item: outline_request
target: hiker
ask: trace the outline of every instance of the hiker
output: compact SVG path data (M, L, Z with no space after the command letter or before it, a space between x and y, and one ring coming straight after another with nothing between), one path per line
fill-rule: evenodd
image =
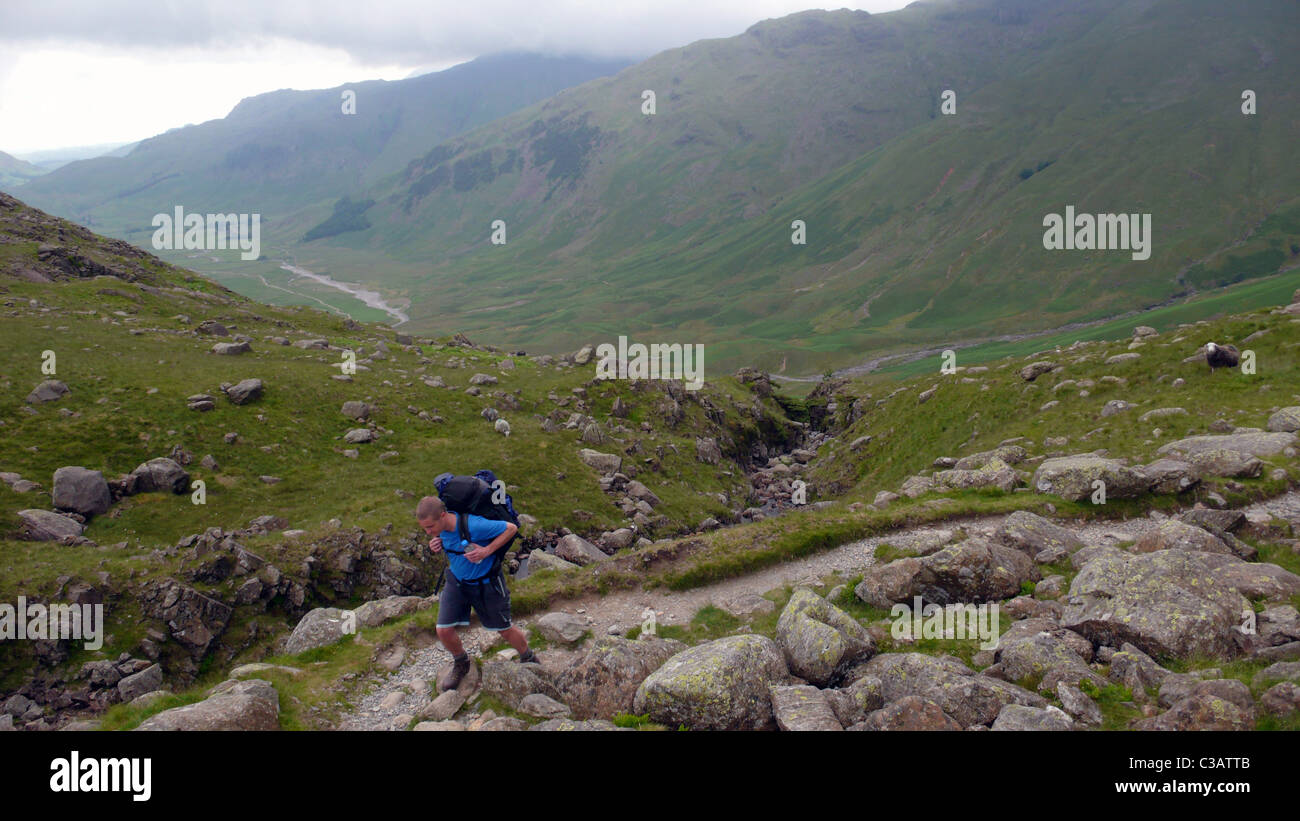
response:
M421 527L431 538L429 545L431 552L447 551L446 586L441 595L436 629L443 646L453 655L453 667L438 680L440 691L455 689L468 671L470 662L457 633L457 626L469 626L471 607L485 628L496 631L519 653L519 662L536 663L538 658L529 647L523 632L511 624L509 592L500 569L501 563L492 556L509 542L518 528L514 523L447 511L444 501L434 496L426 496L417 504L416 517ZM465 516L464 529L469 538L463 540L460 516Z

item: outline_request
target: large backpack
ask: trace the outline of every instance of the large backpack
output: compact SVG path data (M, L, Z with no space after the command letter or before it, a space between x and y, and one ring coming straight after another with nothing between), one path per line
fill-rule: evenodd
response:
M457 514L459 535L464 542L470 541L466 514L493 520L506 521L519 526L519 519L511 497L502 490L503 502L493 502L494 488L498 480L491 470L481 470L472 476L444 473L435 478L435 487L447 510ZM518 536L517 532L507 543L493 554L493 567L482 579L491 579L500 573L505 554ZM444 549L451 553L463 554L464 551L443 545Z

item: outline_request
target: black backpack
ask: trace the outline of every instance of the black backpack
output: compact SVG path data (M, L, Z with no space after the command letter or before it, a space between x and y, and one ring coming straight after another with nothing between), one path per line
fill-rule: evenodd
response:
M473 515L487 519L510 522L518 527L519 519L510 496L503 493L504 501L500 503L493 501L494 489L497 479L490 470L482 470L472 476L464 475L442 474L434 480L439 497L449 511L457 514L459 534L463 542L471 542L466 515ZM517 530L509 541L493 554L493 566L483 579L491 579L500 573L505 555L518 536ZM464 551L443 545L446 552L464 555Z

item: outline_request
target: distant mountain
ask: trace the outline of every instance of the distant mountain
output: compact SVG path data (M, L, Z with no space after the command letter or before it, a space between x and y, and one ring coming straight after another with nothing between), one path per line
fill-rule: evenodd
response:
M20 158L48 172L74 161L105 156L123 156L135 147L136 142L120 143L113 142L86 146L77 146L42 150L22 153Z
M271 218L303 208L319 208L327 216L332 203L344 192L359 190L400 169L430 146L545 98L562 89L624 68L626 62L511 54L482 58L439 72L396 82L372 81L313 91L279 90L243 100L225 118L173 130L139 143L128 155L75 162L49 175L38 189L25 188L24 197L45 210L94 226L98 231L145 244L151 235L150 218L179 204L186 208L261 213ZM344 113L345 91L355 94L355 114Z
M741 35L676 48L445 139L428 130L368 164L340 145L341 127L286 128L298 149L272 150L261 139L230 139L199 152L201 125L170 136L200 153L104 180L75 164L26 187L33 203L139 243L148 240L148 218L169 203L263 212L268 262L240 269L201 258L184 262L244 292L288 287L280 259L376 290L411 316L409 329L441 333L462 330L508 345L555 352L619 336L709 344L711 361L810 373L888 352L1062 326L1157 305L1185 294L1294 267L1300 254L1300 166L1293 161L1300 57L1288 39L1300 26L1300 6L1291 0L1259 0L1226 8L1215 0L929 0L886 14L811 11L756 24ZM1069 251L1044 248L1044 219L1069 207L1081 214L1150 214L1153 234L1148 259L1126 251ZM267 94L222 121L228 129L249 118L266 123L286 102ZM1256 94L1258 114L1242 114L1242 93ZM495 220L506 224L506 245L489 241ZM644 90L655 91L656 113L642 114ZM807 244L791 243L796 219L805 225ZM955 114L943 113L947 90L955 92ZM197 173L194 156L210 158L210 170ZM147 141L128 160L153 151Z
M12 188L23 185L28 181L42 175L46 171L34 165L3 152L0 152L0 189Z

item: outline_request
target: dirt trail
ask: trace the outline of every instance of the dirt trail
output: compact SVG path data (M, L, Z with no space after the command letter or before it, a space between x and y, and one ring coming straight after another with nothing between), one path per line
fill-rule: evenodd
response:
M786 585L821 584L823 577L835 575L846 581L875 563L874 550L883 542L897 548L916 547L950 539L959 528L969 535L991 535L1007 518L1001 515L964 518L901 530L855 542L738 577L686 591L618 591L602 596L592 595L558 604L551 612L563 611L585 619L596 637L615 629L620 635L642 622L645 609L653 608L659 625L687 624L700 609L710 604L728 610L739 597L763 594ZM345 717L338 729L367 730L405 729L411 716L428 702L428 688L442 666L450 662L450 655L438 645L410 652L399 670L376 682L374 689L365 695L355 711ZM1159 524L1159 519L1145 517L1116 521L1078 524L1057 520L1089 544L1103 545L1135 540ZM1300 491L1296 491L1244 508L1248 514L1259 510L1300 526ZM461 633L468 652L476 656L496 641L495 635L474 627ZM543 654L544 666L562 666L572 653L555 650ZM516 622L527 631L532 618L521 618Z

